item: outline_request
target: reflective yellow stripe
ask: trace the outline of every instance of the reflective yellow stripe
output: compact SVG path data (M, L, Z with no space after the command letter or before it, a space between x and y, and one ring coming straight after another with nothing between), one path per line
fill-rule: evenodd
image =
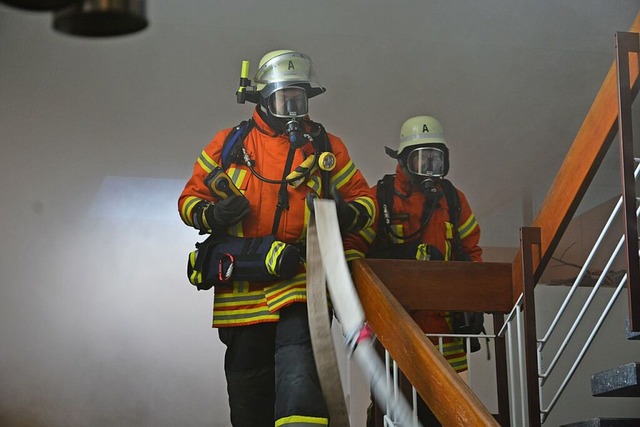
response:
M268 272L273 275L277 277L277 268L278 260L286 245L284 242L278 241L274 241L271 246L265 257L265 265Z
M444 260L447 261L451 259L451 244L449 240L446 240L445 243L445 249Z
M292 427L315 426L328 426L328 419L321 417L314 417L298 415L293 415L291 416L285 417L278 419L275 423L275 427L286 426Z
M243 232L242 221L239 221L239 222L227 228L227 234L239 237L243 237L244 236Z
M319 175L316 175L312 176L307 180L306 185L311 189L317 194L321 194L322 185L321 183L322 181L320 176Z
M361 236L370 244L375 240L376 234L375 230L371 227L368 227L361 230L357 233Z
M276 283L264 289L268 307L271 312L275 312L281 308L294 302L302 302L306 301L306 273L298 273L293 279Z
M242 187L244 180L245 179L247 175L247 171L244 169L237 168L233 167L230 167L227 172L227 174L231 179L235 186L239 189ZM244 193L242 190L240 191Z
M215 306L243 305L258 304L265 302L264 293L261 289L256 291L243 293L240 295L236 293L228 292L220 292L216 293Z
M247 293L249 288L249 283L248 281L244 281L236 280L233 284L234 288L234 292L239 293Z
M398 236L403 237L403 225L401 224L396 224L398 225L391 224L391 226L390 227L394 234ZM396 244L404 243L404 239L402 238L397 238L393 235L389 235L390 239L393 243L398 243Z
M445 237L448 241L449 240L453 239L453 224L449 222L445 222Z
M192 284L198 284L202 283L202 274L201 272L194 269L189 279ZM198 253L197 249L196 251L191 252L189 255L189 261L192 268L196 267L195 266L196 261Z
M429 260L430 258L428 251L428 245L423 243L422 243L418 245L415 258L418 260Z
M353 200L363 206L364 206L366 210L369 215L369 220L363 227L370 227L372 224L375 217L376 212L376 208L373 199L366 197L359 197Z
M192 212L193 208L196 204L202 200L202 199L192 196L188 196L185 200L183 204L181 212L181 216L184 222L189 225L193 227Z
M345 258L347 262L357 259L364 258L365 254L362 252L355 249L349 249L344 251Z
M466 355L465 357L458 359L452 360L448 360L448 361L450 365L456 372L460 372L464 371L468 369Z
M358 170L352 160L350 160L343 169L342 169L337 173L331 177L330 181L331 187L335 186L338 190L339 189L348 182L351 178Z
M460 237L460 239L464 239L466 237L478 226L477 221L474 215L472 213L471 215L464 224L463 224L458 228L458 232Z
M214 168L219 166L214 160L210 158L208 154L203 150L197 159L198 164L208 173L210 173Z
M301 285L299 287L293 288L289 290L284 294L278 298L272 301L270 301L269 306L270 311L277 311L284 307L289 305L295 302L306 302L307 300L306 288Z
M213 326L217 327L222 326L237 326L245 324L276 321L279 319L279 313L270 313L268 309L264 309L259 312L255 312L250 314L244 313L228 312L220 313L214 311L213 322Z

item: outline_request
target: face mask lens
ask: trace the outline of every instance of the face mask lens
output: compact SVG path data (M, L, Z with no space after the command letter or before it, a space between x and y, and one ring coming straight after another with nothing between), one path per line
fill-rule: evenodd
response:
M290 87L279 90L273 93L269 98L269 109L272 115L276 117L286 118L293 117L304 117L308 112L308 105L306 91L301 88Z
M410 173L421 176L432 177L440 177L443 175L444 167L444 151L434 148L417 148L410 153L407 159L407 167Z

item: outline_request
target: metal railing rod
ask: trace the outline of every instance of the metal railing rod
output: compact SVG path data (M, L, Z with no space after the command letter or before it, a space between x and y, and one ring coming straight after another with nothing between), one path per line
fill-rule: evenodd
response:
M558 323L560 318L564 313L569 302L584 276L594 257L616 216L620 212L623 202L623 198L621 195L610 216L588 256L584 264L574 282L569 292L555 317L543 338L539 340L541 344L540 350L542 350ZM640 164L639 164L634 171L634 177L636 180L640 172ZM635 163L640 163L640 159L640 158L634 158Z
M612 255L608 261L603 271L602 272L579 313L562 343L559 349L556 353L546 372L539 375L543 384L546 381L569 342L582 319L583 319L586 312L593 300L613 262L622 248L626 236L622 236Z
M510 383L509 392L509 404L512 409L510 415L510 425L516 425L517 414L516 414L518 406L516 406L516 398L514 386L514 382L516 377L515 370L515 358L513 354L514 350L513 341L513 326L510 321L504 324L507 328L507 338L508 342L507 361L509 372Z
M604 310L597 322L567 375L547 408L540 410L543 416L542 420L544 421L549 413L555 405L559 397L562 393L578 367L605 319L622 290L627 279L627 273L622 278Z
M522 323L524 316L522 310L517 310L515 319L516 319L518 354L519 358L518 362L519 368L520 396L520 406L522 409L522 425L524 426L528 425L527 417L528 413L525 409L527 406L527 390L526 385L527 385L524 359L524 327Z
M497 336L501 337L504 336L505 330L519 308L521 307L523 299L523 293L521 293L516 303L509 314L506 318L504 324L498 333Z
M461 338L489 338L494 339L498 336L494 334L448 334L426 333L428 334L424 334L428 337L439 337L446 338L444 337Z

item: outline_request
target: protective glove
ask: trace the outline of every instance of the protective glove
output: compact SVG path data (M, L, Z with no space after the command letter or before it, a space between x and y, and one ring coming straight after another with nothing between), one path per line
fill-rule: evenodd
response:
M352 233L360 231L370 219L370 217L365 207L358 203L354 202L345 202L335 186L331 190L336 206L340 230L344 232L348 232Z
M199 230L210 232L215 229L225 228L237 223L249 213L249 201L243 196L233 195L216 203L207 203L202 209L194 210L194 223Z

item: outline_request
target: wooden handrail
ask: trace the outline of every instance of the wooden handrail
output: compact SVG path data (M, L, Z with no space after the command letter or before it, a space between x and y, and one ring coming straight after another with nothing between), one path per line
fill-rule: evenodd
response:
M512 299L511 264L494 262L478 263L455 261L436 261L424 262L413 260L400 260L366 259L366 263L399 303L407 310L447 310L509 313L513 307Z
M556 248L604 157L617 131L618 104L616 66L615 61L610 68L602 85L569 150L533 224L534 227L541 227L540 260L534 260L535 281L538 281ZM515 302L523 291L521 255L519 251L514 260L512 269L514 290L512 294ZM630 79L633 95L637 94L638 88L637 80L638 74L637 62L633 61L630 70ZM629 32L640 32L640 12L629 30Z
M385 348L388 350L403 372L443 425L498 426L497 422L463 380L454 371L377 276L369 264L372 260L356 260L352 265L354 281L368 322ZM429 263L414 261L414 265ZM391 263L387 260L382 262Z

